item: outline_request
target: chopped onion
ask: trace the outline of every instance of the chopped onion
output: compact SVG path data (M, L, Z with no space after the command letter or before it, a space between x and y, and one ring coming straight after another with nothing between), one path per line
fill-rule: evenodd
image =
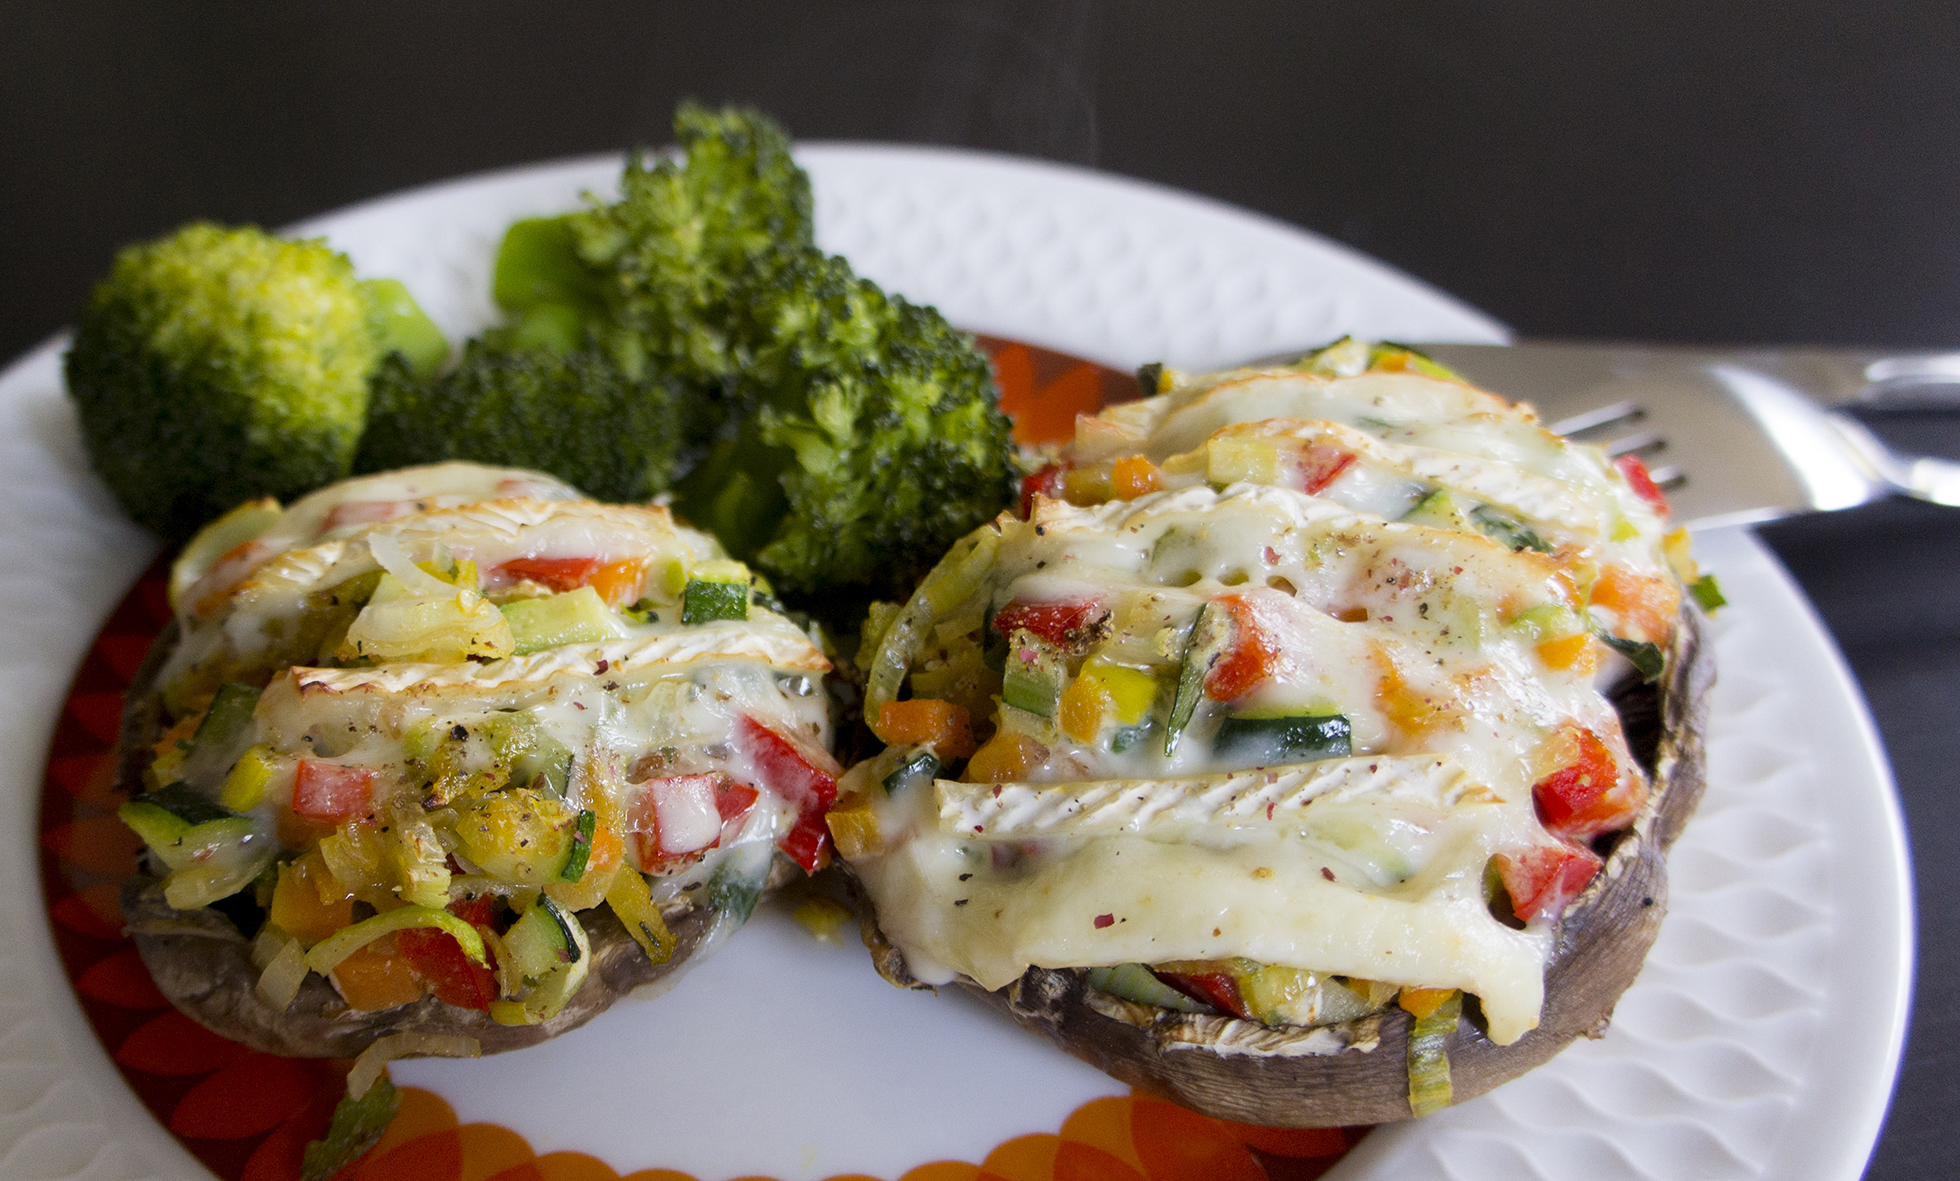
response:
M385 1036L372 1043L356 1060L347 1077L347 1095L355 1100L361 1098L382 1074L388 1062L399 1058L424 1057L474 1058L482 1056L478 1039L466 1036L405 1032Z
M669 855L689 853L710 846L719 839L722 823L714 791L715 777L708 775L683 775L652 781L649 785L653 798L660 853Z
M368 539L370 551L382 568L399 580L412 595L433 597L456 596L458 588L421 569L408 555L397 538L384 533L374 533Z
M288 938L265 967L256 985L256 990L260 998L277 1010L283 1012L292 1004L308 972L304 950L298 940Z

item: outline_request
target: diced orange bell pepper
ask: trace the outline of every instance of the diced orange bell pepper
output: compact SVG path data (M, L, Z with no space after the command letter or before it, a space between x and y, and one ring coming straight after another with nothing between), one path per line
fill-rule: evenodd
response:
M910 700L885 702L880 708L875 730L879 738L889 745L929 745L944 760L964 758L974 753L975 745L969 713L963 706L930 698L915 698Z
M967 782L1011 782L1023 779L1029 771L1047 759L1048 749L1032 737L1009 730L1002 730L976 752L969 761L963 777Z
M328 871L318 848L280 867L269 911L269 922L308 945L316 943L352 923L353 900Z
M1573 669L1583 675L1590 675L1594 662L1593 638L1589 633L1583 632L1544 641L1535 646L1538 654L1547 667L1555 669Z
M1062 693L1059 710L1059 719L1062 732L1078 742L1091 743L1097 738L1105 715L1113 703L1107 690L1094 675L1085 673L1074 680Z
M1452 996L1455 990L1422 988L1404 986L1398 994L1398 1005L1419 1019L1430 1016L1434 1012Z
M1115 499L1130 500L1152 492L1160 491L1165 487L1163 471L1146 457L1141 454L1115 459L1110 478L1110 489Z
M1630 639L1665 644L1680 607L1680 589L1666 577L1642 575L1611 565L1602 567L1591 591L1590 603L1614 611L1619 621L1618 633Z
M599 567L592 573L587 584L611 607L635 601L640 597L643 579L642 563L636 560L627 560Z
M359 948L334 968L330 978L350 1007L358 1010L371 1011L391 1008L419 1000L425 993L425 985L406 957L401 953L395 937L391 934Z
M1232 594L1219 597L1214 602L1229 609L1234 625L1230 646L1212 666L1205 679L1205 692L1215 700L1229 702L1243 698L1272 678L1278 668L1281 653L1273 629L1262 625L1256 603L1247 595Z

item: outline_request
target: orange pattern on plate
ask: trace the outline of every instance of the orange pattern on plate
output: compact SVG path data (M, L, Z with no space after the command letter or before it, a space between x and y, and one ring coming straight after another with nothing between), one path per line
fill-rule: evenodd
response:
M113 815L118 803L112 749L125 691L150 643L169 619L162 564L146 573L108 620L73 682L50 747L39 821L42 881L58 953L78 999L105 1050L146 1107L192 1154L225 1181L295 1181L305 1144L322 1133L344 1085L348 1062L278 1058L222 1040L168 1006L122 928L117 887L134 868L139 842ZM937 1161L911 1169L895 1181L1300 1181L1322 1175L1363 1130L1281 1131L1210 1120L1143 1093L1093 1100L1068 1115L1058 1131L1009 1139L980 1162ZM522 1135L496 1124L461 1124L446 1101L425 1089L404 1088L401 1110L378 1145L336 1181L621 1181L621 1175L593 1156L572 1152L535 1153ZM1072 435L1075 415L1137 393L1128 376L1043 349L983 337L981 343L995 358L1004 409L1016 417L1016 438L1025 442L1054 441ZM687 1173L658 1169L629 1173L623 1181L698 1181ZM828 1181L880 1181L851 1173Z

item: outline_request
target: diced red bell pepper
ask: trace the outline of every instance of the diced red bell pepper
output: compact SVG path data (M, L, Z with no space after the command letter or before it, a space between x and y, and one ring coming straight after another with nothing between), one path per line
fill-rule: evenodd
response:
M1645 800L1645 785L1636 774L1623 777L1612 753L1596 734L1587 729L1572 727L1578 753L1574 761L1538 781L1533 788L1539 818L1549 832L1568 839L1583 840L1627 826L1636 817Z
M498 904L496 897L485 895L453 900L446 909L476 927L495 929Z
M574 558L518 558L502 564L498 570L512 580L528 580L545 586L555 592L566 592L587 585L603 563L597 556Z
M1233 626L1230 644L1206 675L1205 692L1215 700L1229 702L1245 697L1275 675L1280 659L1280 648L1273 628L1263 625L1257 603L1249 596L1233 594L1219 597L1214 603L1225 606L1231 613Z
M1317 494L1342 474L1356 459L1349 451L1319 443L1315 443L1296 453L1297 475L1302 490L1309 494Z
M724 820L728 817L721 803L722 792L731 786L728 777L717 772L659 778L647 781L633 813L631 829L640 866L649 871L705 849L717 847L720 838L718 830L714 838L703 843L692 840L680 840L675 832L663 835L657 814L662 806L674 807L675 801L713 801L717 816ZM755 789L741 788L749 792L752 803Z
M302 758L297 765L291 808L295 814L310 819L337 823L365 815L371 810L375 772L370 768Z
M1058 463L1050 463L1022 479L1019 515L1024 519L1031 516L1034 498L1037 494L1052 499L1063 499L1063 482L1067 469L1065 465Z
M1614 462L1636 495L1648 502L1663 516L1667 516L1671 511L1662 489L1658 486L1644 462L1637 454L1629 453L1618 457Z
M1157 976L1167 984L1190 997L1231 1015L1246 1019L1252 1016L1242 997L1236 978L1226 972L1206 973L1181 973L1153 970Z
M798 815L792 830L778 841L778 847L802 868L813 874L824 862L831 835L823 817L837 797L836 766L827 754L807 748L745 715L739 718L735 731L735 742L754 767L760 786L797 807Z
M400 952L433 994L446 1003L466 1009L487 1010L499 994L493 973L488 969L471 961L452 935L433 928L411 928L396 933Z
M757 800L759 794L756 788L724 779L715 789L715 799L719 815L725 823L745 815Z
M1091 636L1108 613L1100 599L1031 603L1018 601L1007 604L994 615L992 627L1005 637L1011 637L1015 630L1025 630L1043 640L1065 649L1073 648Z
M1602 859L1583 845L1562 843L1533 847L1514 854L1500 854L1495 857L1504 888L1510 897L1513 913L1523 922L1541 916L1556 918L1591 881L1603 864Z

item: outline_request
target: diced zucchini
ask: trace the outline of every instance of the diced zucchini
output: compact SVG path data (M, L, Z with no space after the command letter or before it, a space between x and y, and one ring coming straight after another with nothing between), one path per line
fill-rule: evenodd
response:
M504 944L524 978L536 982L565 964L576 962L582 948L569 929L574 920L565 916L561 908L546 895L541 896L503 935Z
M1720 588L1715 575L1702 575L1688 584L1689 593L1702 610L1711 614L1721 607L1726 605L1727 601Z
M227 817L234 814L194 789L179 783L141 794L133 798L129 803L150 805L163 810L189 826Z
M1162 362L1152 362L1139 367L1135 372L1135 379L1143 397L1151 397L1164 392L1162 380L1166 368Z
M727 915L738 923L745 923L757 905L763 884L762 878L748 872L749 868L739 857L728 857L714 873L706 890L708 904L715 910Z
M726 560L714 560L695 564L689 571L682 595L682 624L691 625L719 620L747 620L751 599L752 575L742 563Z
M1335 341L1314 351L1294 365L1308 372L1339 377L1356 376L1366 371L1371 361L1371 348L1367 343L1349 335L1345 335Z
M881 782L887 795L894 795L899 791L919 783L929 783L938 776L942 769L942 764L930 748L920 748L884 777Z
M1057 648L1023 629L1016 629L1010 638L1009 653L1003 676L1002 700L1004 704L1046 720L1053 720L1058 712L1064 687L1068 680L1065 655Z
M1637 641L1616 636L1602 630L1597 633L1601 639L1630 662L1645 682L1651 683L1658 680L1665 668L1665 655L1658 645L1647 641Z
M1461 993L1453 992L1450 997L1428 1014L1415 1019L1408 1037L1409 1100L1413 1114L1420 1117L1448 1107L1453 1099L1449 1060L1447 1056L1447 1038L1457 1025L1461 1010Z
M1110 966L1092 967L1087 972L1087 983L1100 991L1132 1002L1190 1013L1208 1012L1208 1007L1165 983L1142 964L1127 963Z
M1399 520L1407 523L1461 531L1472 529L1470 517L1449 490L1438 488L1427 495Z
M525 1013L538 1020L548 1020L557 1015L582 984L590 967L589 946L582 926L547 895L541 895L503 937L504 948L512 957L520 974L534 989L523 1001Z
M1199 614L1183 658L1172 708L1165 733L1164 752L1166 756L1173 755L1181 735L1192 719L1204 690L1206 675L1228 647L1231 638L1232 620L1228 609L1209 601Z
M1215 754L1222 761L1255 765L1278 765L1349 756L1352 748L1352 728L1348 718L1340 713L1274 717L1229 716L1222 723L1216 739Z
M1559 603L1547 603L1534 606L1519 613L1509 625L1534 643L1561 638L1583 630L1583 626L1572 610Z
M1528 526L1516 518L1488 505L1480 505L1470 511L1470 520L1479 531L1515 551L1529 549L1550 554L1553 548Z
M506 603L500 609L510 628L516 656L574 643L595 643L624 636L624 624L593 588L586 586L567 592Z
M260 696L260 690L250 685L232 682L221 685L192 740L193 752L222 749L235 743L251 725L253 714Z
M590 809L579 812L564 864L559 873L560 880L575 883L582 879L588 864L593 837L596 826L596 814Z

